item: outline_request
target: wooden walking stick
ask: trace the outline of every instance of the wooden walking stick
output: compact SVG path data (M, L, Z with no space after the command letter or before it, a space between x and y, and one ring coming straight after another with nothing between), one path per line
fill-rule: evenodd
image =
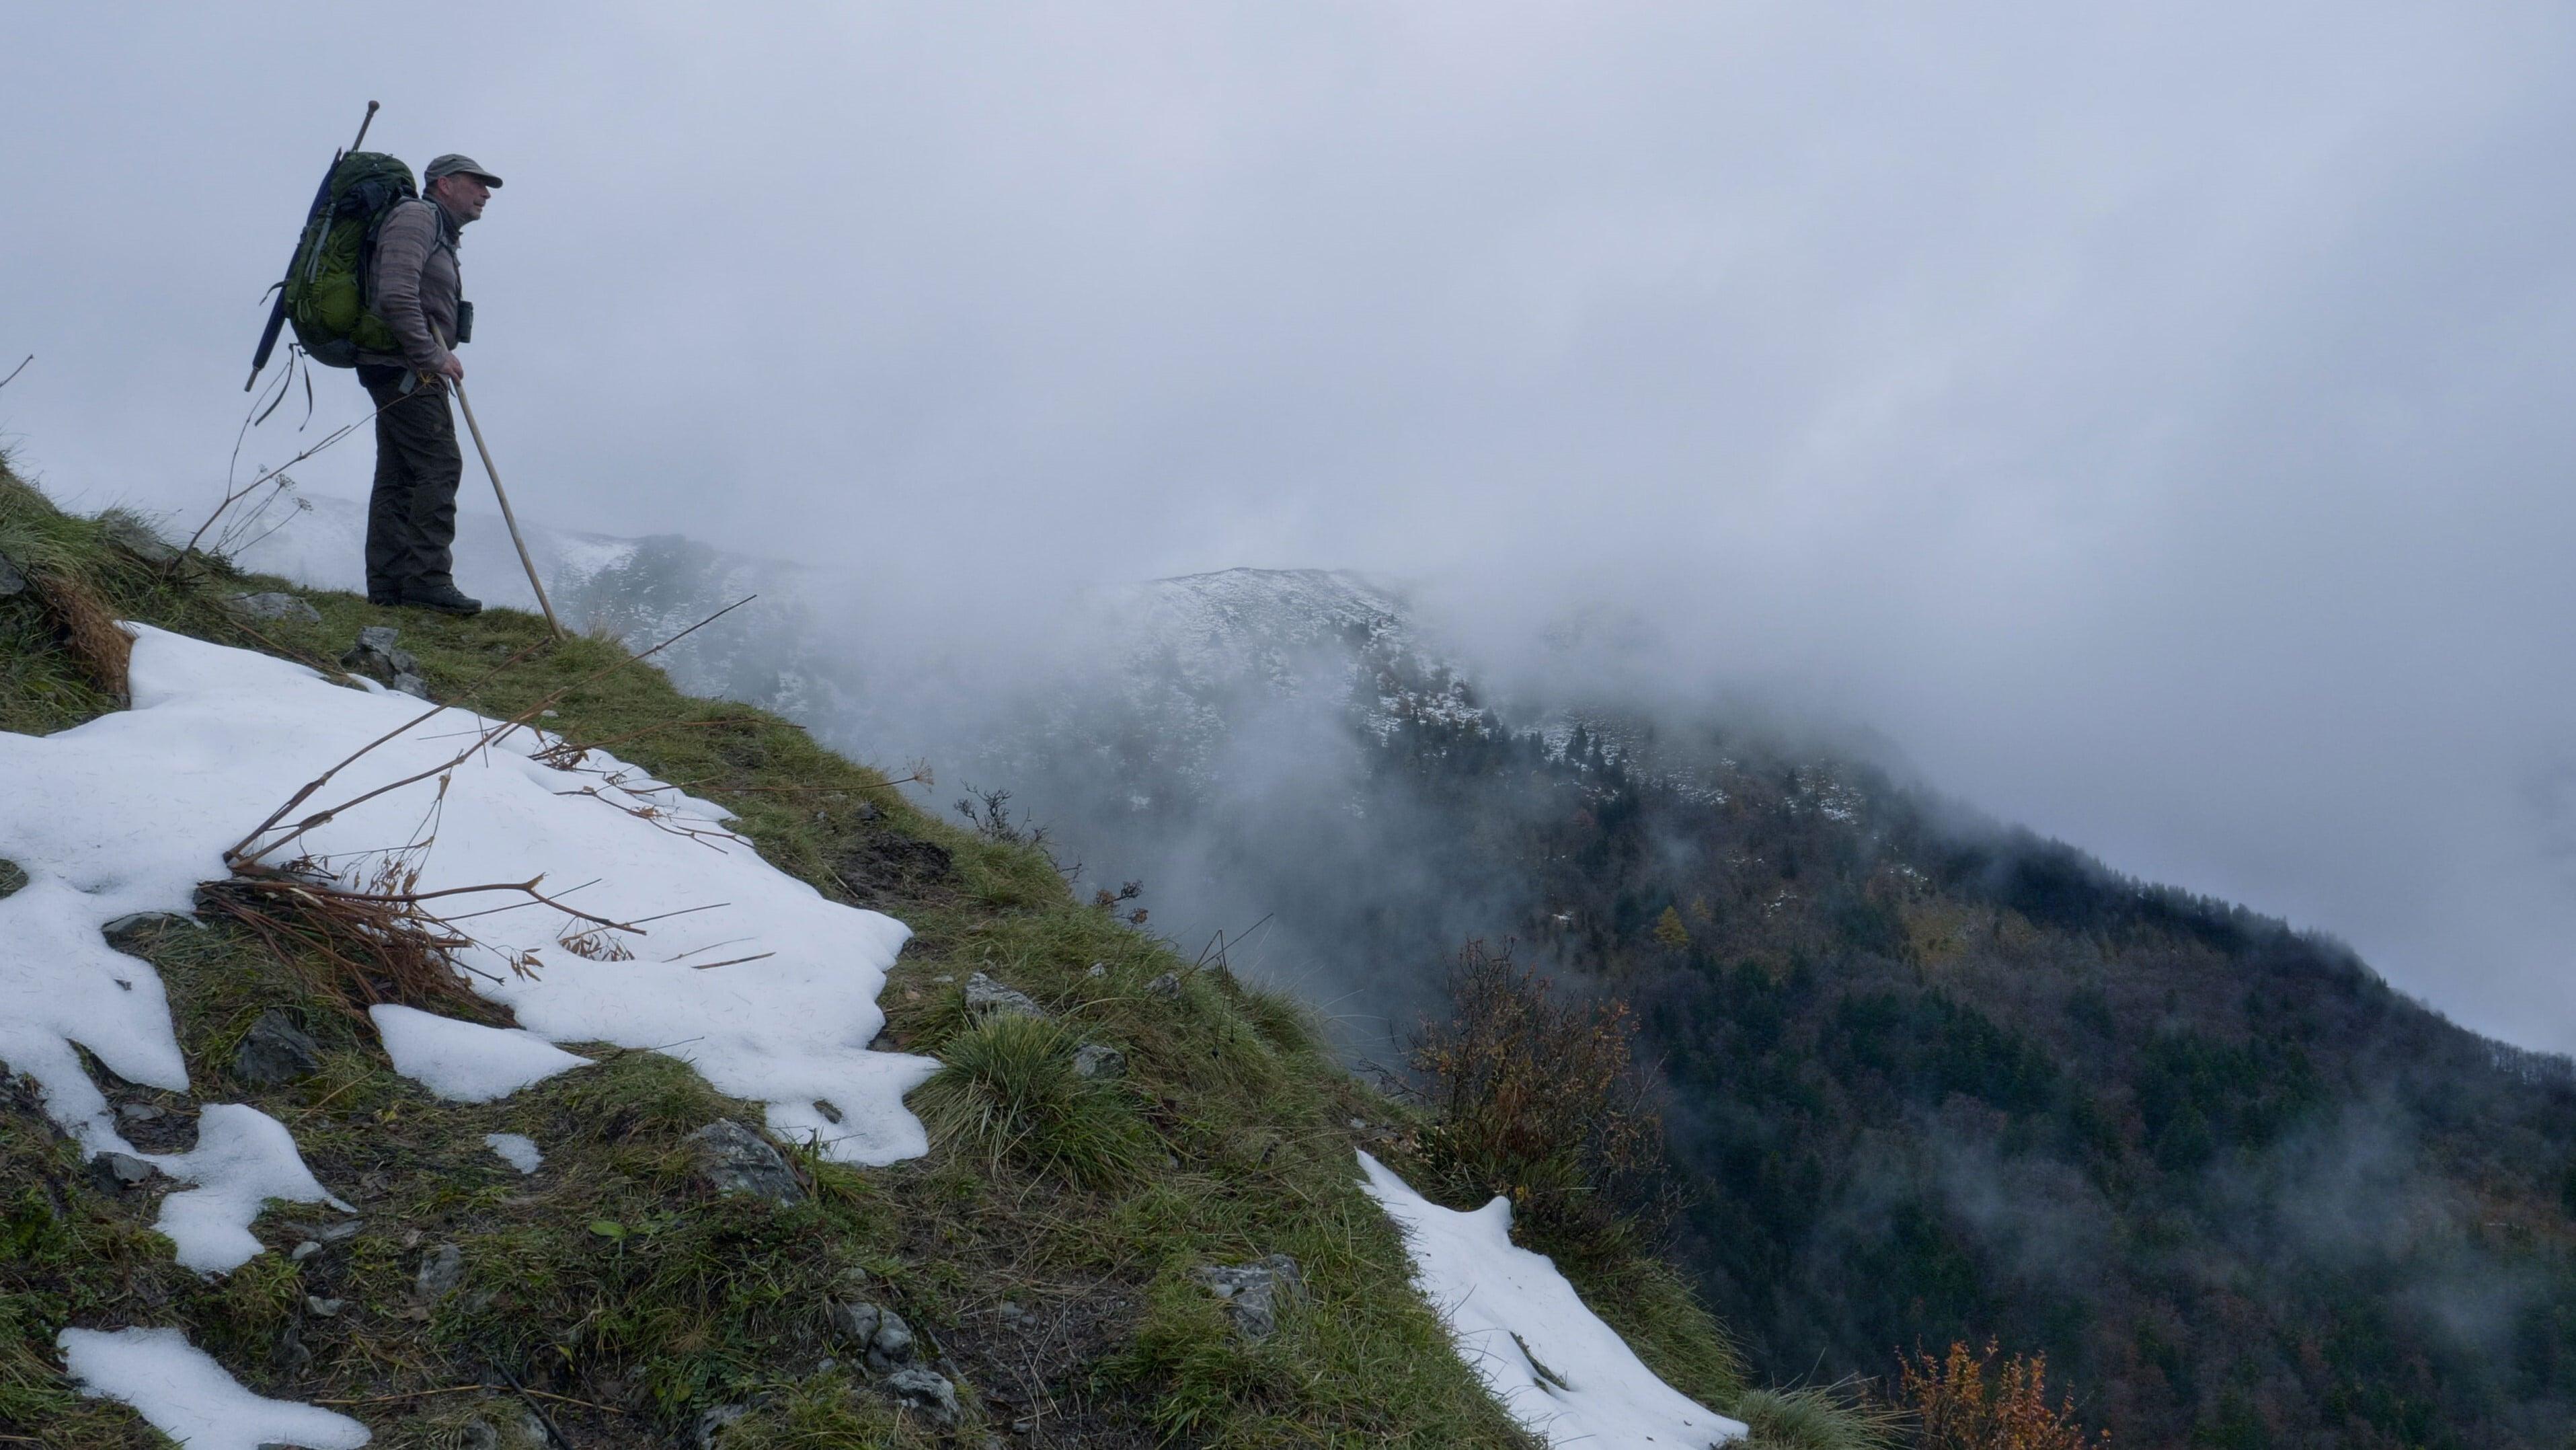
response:
M494 468L486 445L460 379L445 379L449 386L453 387L488 476L492 483L512 539L554 637L561 640L563 632L526 547L505 492Z

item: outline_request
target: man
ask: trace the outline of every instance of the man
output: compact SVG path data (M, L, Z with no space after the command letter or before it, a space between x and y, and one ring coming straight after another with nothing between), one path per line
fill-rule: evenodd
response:
M360 353L356 372L376 405L377 462L370 501L365 552L370 603L421 607L458 615L475 615L482 605L458 590L451 573L456 499L463 462L448 398L448 380L462 381L464 368L452 349L465 338L460 334L461 282L457 251L462 226L479 218L501 180L468 157L452 153L433 158L426 170L424 196L396 204L380 225L366 287L372 311L384 320L400 343L400 354Z

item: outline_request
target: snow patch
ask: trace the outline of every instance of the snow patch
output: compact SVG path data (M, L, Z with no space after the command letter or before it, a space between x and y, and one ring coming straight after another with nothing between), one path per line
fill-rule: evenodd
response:
M1398 1225L1413 1264L1415 1285L1447 1319L1454 1346L1508 1413L1549 1444L1701 1450L1745 1437L1746 1425L1708 1410L1661 1382L1613 1330L1596 1317L1547 1258L1510 1243L1510 1202L1499 1196L1473 1213L1447 1210L1423 1198L1371 1155L1361 1152L1366 1188Z
M255 1108L237 1103L204 1107L198 1118L198 1144L185 1154L139 1155L172 1177L197 1185L164 1198L155 1228L175 1243L177 1264L207 1275L227 1273L264 1250L249 1228L267 1199L326 1203L347 1213L355 1210L325 1190L302 1161L290 1133L280 1122Z
M591 1060L569 1053L525 1030L493 1028L398 1005L373 1006L368 1010L396 1072L420 1082L439 1097L458 1102L491 1102L573 1068L591 1065Z
M370 1432L356 1420L316 1406L265 1398L252 1393L175 1329L132 1328L109 1332L65 1328L56 1339L67 1369L84 1394L125 1402L158 1430L189 1450L256 1450L263 1444L291 1445L316 1450L353 1450L370 1442Z
M768 1127L845 1163L884 1164L926 1152L926 1134L900 1099L938 1066L932 1059L866 1050L885 1022L876 995L909 929L889 917L832 903L720 830L721 813L598 751L568 770L544 735L517 730L448 772L443 798L431 781L347 809L294 844L355 887L385 863L384 847L429 833L435 842L411 859L422 892L540 877L581 911L640 929L606 932L551 907L498 894L449 902L477 940L457 954L477 991L510 1007L531 1035L554 1043L596 1041L683 1058L721 1092L766 1103ZM82 1044L124 1079L177 1091L188 1085L160 982L148 964L109 949L99 928L128 912L187 910L196 883L226 875L222 851L324 769L421 713L409 697L346 689L297 664L133 625L132 707L46 737L0 734L0 855L27 870L31 884L0 902L0 1062L36 1078L50 1114L90 1152L130 1151L72 1048ZM419 723L343 770L312 804L341 801L445 763L491 723L452 708Z
M496 1132L484 1135L483 1143L523 1175L535 1173L542 1164L542 1153L532 1139L518 1134Z

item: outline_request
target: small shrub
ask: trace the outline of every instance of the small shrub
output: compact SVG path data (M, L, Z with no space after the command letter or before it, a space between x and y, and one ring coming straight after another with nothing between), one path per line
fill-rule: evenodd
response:
M997 1012L955 1034L939 1048L945 1065L913 1095L912 1103L935 1132L973 1145L995 1160L1012 1160L1032 1170L1088 1187L1107 1187L1133 1178L1147 1157L1147 1132L1116 1088L1077 1077L1072 1064L1074 1037L1056 1022Z
M1900 1389L1902 1407L1914 1421L1917 1450L2078 1450L2111 1443L2108 1430L2093 1440L2076 1419L2071 1398L2053 1408L2046 1402L2045 1354L2015 1355L1996 1365L1997 1345L1990 1340L1982 1353L1972 1353L1964 1343L1954 1342L1940 1360L1923 1353L1901 1366Z
M1513 965L1508 949L1494 954L1472 941L1463 948L1448 981L1455 1014L1448 1024L1427 1028L1414 1039L1413 1065L1428 1077L1433 1119L1421 1135L1421 1154L1434 1176L1459 1190L1508 1196L1517 1226L1532 1246L1580 1265L1610 1264L1644 1249L1674 1211L1663 1181L1663 1130L1633 1052L1635 1021L1623 1000L1560 1001L1547 981Z

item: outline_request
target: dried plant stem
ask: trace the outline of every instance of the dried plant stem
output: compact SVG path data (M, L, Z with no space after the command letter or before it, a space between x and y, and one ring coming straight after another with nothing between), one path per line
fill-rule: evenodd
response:
M165 576L176 569L187 556L194 551L205 534L234 504L295 466L342 440L360 427L371 422L393 404L387 404L325 435L309 447L283 463L264 471L249 482L228 490L225 497L199 526L172 560L163 566ZM235 455L237 459L240 444L237 440Z

